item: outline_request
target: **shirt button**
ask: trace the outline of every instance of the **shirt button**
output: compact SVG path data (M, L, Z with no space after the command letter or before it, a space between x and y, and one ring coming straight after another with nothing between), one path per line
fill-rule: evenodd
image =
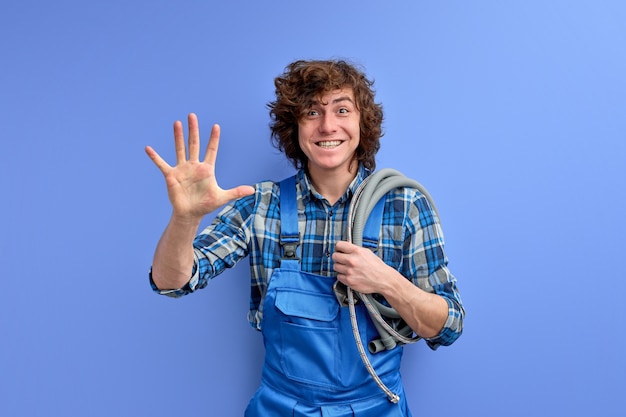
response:
M328 251L326 251L325 255L328 259L330 256L330 252Z

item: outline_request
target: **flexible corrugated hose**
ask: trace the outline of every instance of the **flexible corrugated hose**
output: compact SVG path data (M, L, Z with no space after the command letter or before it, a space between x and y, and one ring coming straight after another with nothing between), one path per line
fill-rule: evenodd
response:
M421 339L417 336L412 338L413 332L408 325L402 321L398 313L392 308L377 301L372 294L362 294L345 287L354 338L362 360L368 371L377 384L385 393L391 402L395 403L399 402L399 396L391 391L382 381L376 373L367 356L360 335L356 318L355 301L355 295L364 303L380 335L380 339L372 341L368 344L369 352L374 353L395 348L398 343L404 344L413 343ZM416 189L427 198L434 211L438 215L436 207L428 191L418 182L405 176L396 170L386 168L375 172L365 179L355 192L349 208L348 217L347 240L356 245L363 246L363 232L366 221L377 202L393 189L401 187L408 187ZM391 326L384 318L393 319L397 326Z

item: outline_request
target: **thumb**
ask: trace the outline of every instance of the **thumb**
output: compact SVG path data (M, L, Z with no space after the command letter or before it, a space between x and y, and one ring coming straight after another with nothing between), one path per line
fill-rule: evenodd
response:
M255 188L251 186L245 185L241 185L243 186L238 186L225 191L229 195L229 199L236 199L250 195L254 194L255 190Z

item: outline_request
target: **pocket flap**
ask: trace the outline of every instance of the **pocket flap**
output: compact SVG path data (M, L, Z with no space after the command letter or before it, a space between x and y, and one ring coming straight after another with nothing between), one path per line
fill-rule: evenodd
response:
M331 321L335 319L339 310L339 305L336 299L333 295L307 292L284 288L277 288L275 306L285 315L293 316L321 321Z

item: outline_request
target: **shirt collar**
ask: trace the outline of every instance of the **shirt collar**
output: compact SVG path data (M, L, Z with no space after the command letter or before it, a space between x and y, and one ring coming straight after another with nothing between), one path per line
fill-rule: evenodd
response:
M324 197L314 189L307 174L304 169L300 169L296 175L296 181L300 188L303 201L306 205L312 199L324 200ZM338 203L344 203L350 200L355 191L365 178L371 174L371 171L366 168L361 164L359 164L357 175L350 184L344 194L338 201Z

